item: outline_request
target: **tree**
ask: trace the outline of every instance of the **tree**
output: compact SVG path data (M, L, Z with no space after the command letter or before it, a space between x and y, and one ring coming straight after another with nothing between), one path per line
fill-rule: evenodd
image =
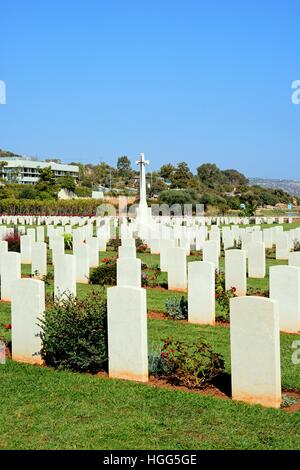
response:
M148 193L148 197L151 197L159 195L161 192L167 189L167 186L163 180L159 177L154 177L152 180Z
M223 184L226 184L226 178L222 171L218 168L216 164L207 163L202 165L197 168L197 174L200 181L202 183L206 186L210 188L215 188Z
M161 177L165 180L171 180L171 178L175 170L175 168L171 163L167 163L169 164L162 165L159 172Z
M39 179L37 183L36 184L36 188L39 198L43 199L50 198L55 198L57 197L58 187L56 178L54 173L50 166L42 169L40 167L39 172Z
M123 177L124 178L128 178L131 176L132 172L131 163L128 157L126 156L122 156L118 158L117 163L117 169L119 176Z
M238 171L233 169L226 169L228 170L224 170L223 173L224 174L226 178L228 183L233 186L246 186L248 183L249 182L245 175L244 175Z
M182 163L178 163L175 169L171 178L172 187L175 188L183 189L187 188L192 181L193 179L193 175L188 166L186 162L180 162Z
M61 177L60 177L58 182L60 187L69 191L74 192L75 190L76 185L75 180L71 175L65 175Z

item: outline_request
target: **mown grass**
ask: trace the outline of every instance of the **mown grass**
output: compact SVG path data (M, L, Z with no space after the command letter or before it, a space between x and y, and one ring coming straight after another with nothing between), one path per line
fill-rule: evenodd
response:
M176 390L169 390L136 383L52 370L47 368L19 364L9 361L6 366L0 366L0 375L2 390L0 397L0 448L5 449L174 449L300 449L300 413L289 414L282 410L272 410L207 396Z

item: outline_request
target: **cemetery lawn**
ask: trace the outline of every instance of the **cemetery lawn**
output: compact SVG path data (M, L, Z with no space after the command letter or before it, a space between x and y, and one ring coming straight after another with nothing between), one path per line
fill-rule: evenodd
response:
M0 379L2 391L0 398L0 449L177 449L300 449L300 410L292 413L282 410L266 409L212 396L143 384L63 371L58 371L43 367L20 364L9 360L5 365L0 366ZM211 343L215 350L223 354L228 372L230 372L229 337L229 328L222 326L213 327L194 325L171 320L152 320L148 321L149 331L149 351L159 351L161 339L169 336L190 342L204 339ZM299 366L291 364L292 341L299 339L297 335L281 334L282 374L282 389L300 390ZM9 304L0 303L0 320L9 321Z
M300 449L300 412L289 414L282 410L264 409L258 406L252 406L208 396L176 390L170 390L142 384L53 370L36 366L23 365L9 361L6 366L0 366L0 377L2 388L0 400L0 449L105 449L109 450L122 449L174 449L178 450L215 449Z

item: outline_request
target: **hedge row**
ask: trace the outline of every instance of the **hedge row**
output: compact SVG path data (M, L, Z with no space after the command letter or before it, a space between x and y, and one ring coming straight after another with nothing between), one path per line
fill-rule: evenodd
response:
M91 216L96 214L96 209L103 203L98 200L86 199L62 200L55 201L51 200L43 200L45 201L26 199L2 199L0 202L0 214L5 215L47 215L52 216L75 215L73 216L82 215Z

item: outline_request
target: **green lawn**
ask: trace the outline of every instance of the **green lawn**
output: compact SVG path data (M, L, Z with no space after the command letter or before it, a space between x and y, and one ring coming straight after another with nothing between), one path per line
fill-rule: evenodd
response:
M264 409L258 406L251 406L217 398L174 390L161 389L141 384L58 371L10 362L5 366L0 367L2 391L0 398L0 448L5 449L174 449L300 449L300 413L289 414L282 410Z
M0 365L0 380L2 391L0 398L0 449L172 449L176 450L203 449L300 449L300 411L289 413L283 410L266 409L201 394L161 388L149 385L63 371L56 371L45 367L31 366L8 361L5 365ZM226 371L230 373L229 327L220 326L199 326L177 321L148 319L149 352L160 351L161 339L171 336L176 339L189 341L206 340L224 356ZM300 367L292 364L292 342L299 339L298 335L281 334L282 389L300 390ZM164 311L166 298L182 295L174 292L147 289L148 311ZM0 323L10 323L10 304L0 302ZM263 280L248 279L248 287L268 289L267 278ZM150 267L158 264L159 256L144 254L140 258ZM98 286L78 285L78 296L86 295ZM30 266L22 266L23 275L30 275ZM268 266L283 263L268 259ZM100 253L101 258L117 254L113 253ZM54 286L51 281L46 292L52 292ZM7 340L10 333L5 332ZM189 259L202 259L193 257Z

